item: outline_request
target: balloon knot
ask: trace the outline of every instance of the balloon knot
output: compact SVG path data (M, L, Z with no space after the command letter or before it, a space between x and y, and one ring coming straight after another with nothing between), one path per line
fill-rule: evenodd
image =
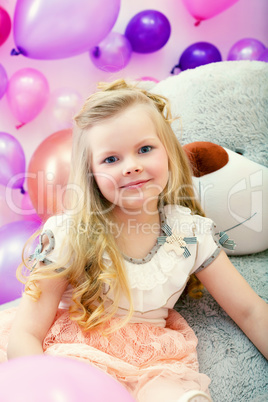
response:
M180 64L178 64L174 66L171 71L170 74L174 74L176 69L179 68L180 68Z
M101 52L99 46L96 46L96 48L95 46L92 52L92 53L95 58L99 58L101 54Z
M21 194L25 194L26 192L23 187L22 185L21 189L20 193L21 191Z
M16 125L16 129L18 129L24 126L26 123L20 123L22 124Z
M12 49L10 54L13 56L15 55L16 56L21 54L21 51L15 50L17 49Z
M195 25L196 27L200 25L201 21L202 20L198 20L194 23L194 27Z

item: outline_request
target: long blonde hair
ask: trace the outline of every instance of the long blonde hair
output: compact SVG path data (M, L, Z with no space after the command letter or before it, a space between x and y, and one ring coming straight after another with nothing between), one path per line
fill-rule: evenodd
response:
M155 125L157 133L167 152L169 163L169 179L165 188L159 197L159 205L176 204L188 207L195 213L203 215L203 212L195 196L192 183L192 174L187 157L171 128L172 119L169 102L165 97L151 93L123 80L118 80L111 83L100 83L98 91L89 97L80 112L75 116L74 121L72 156L68 190L66 194L65 204L71 225L67 223L68 237L66 235L67 252L62 255L57 262L45 267L41 267L31 273L27 282L25 291L37 299L39 296L37 281L42 278L57 275L67 277L73 288L72 304L70 308L70 317L87 330L106 323L117 311L122 291L129 302L129 313L117 327L124 325L130 318L133 312L133 307L130 290L124 267L124 260L118 248L113 235L112 205L101 195L91 170L88 145L88 130L93 126L122 112L128 108L137 104L145 104ZM113 302L109 301L104 290L105 286L113 292ZM108 255L111 263L107 264L103 260L104 254ZM65 270L58 269L67 266ZM76 193L79 188L79 197Z

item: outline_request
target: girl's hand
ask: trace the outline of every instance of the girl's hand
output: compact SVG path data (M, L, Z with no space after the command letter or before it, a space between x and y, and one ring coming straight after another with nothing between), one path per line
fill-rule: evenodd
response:
M236 323L260 351L268 360L268 305L253 290L242 276L236 269L230 261L223 250L212 264L195 275L198 277L198 278L213 297L226 312Z

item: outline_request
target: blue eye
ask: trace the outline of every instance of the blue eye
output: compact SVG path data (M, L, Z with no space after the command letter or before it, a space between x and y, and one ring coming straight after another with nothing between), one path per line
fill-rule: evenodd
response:
M119 159L118 158L114 156L109 156L111 157L107 157L104 161L104 163L110 164L115 162Z
M147 153L151 151L152 150L152 146L144 146L140 148L139 153Z

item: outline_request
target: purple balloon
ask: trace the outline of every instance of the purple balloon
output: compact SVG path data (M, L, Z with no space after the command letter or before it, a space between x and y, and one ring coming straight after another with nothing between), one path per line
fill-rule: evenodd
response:
M59 59L69 57L80 54L87 51L106 37L115 23L119 13L120 7L120 0L56 0L17 0L14 17L14 38L18 51L13 50L11 54L16 54L20 53L27 57L35 59Z
M22 296L23 286L16 278L16 271L18 266L22 260L22 251L27 239L40 227L40 222L36 221L15 221L5 225L0 228L0 304L6 303Z
M134 400L125 388L111 376L98 368L72 358L57 357L42 355L37 355L33 356L21 357L0 365L0 400L7 402L23 401L32 402L82 402L86 401L95 402L134 402Z
M258 40L251 38L247 38L240 40L233 45L230 50L227 57L227 60L257 60L264 51L266 48L264 44Z
M24 152L22 147L16 138L9 134L4 132L0 132L0 167L1 165L0 174L0 184L10 187L15 188L19 188L23 190L23 185L25 178L25 157Z
M169 21L165 15L158 11L154 10L144 10L133 17L128 24L125 32L125 36L127 37L131 44L133 51L139 53L151 53L156 51L163 47L167 42L170 36L171 31L171 27Z
M11 29L11 20L9 15L6 10L1 7L0 8L0 46L6 41L10 33Z
M90 51L90 57L95 66L104 71L109 72L115 72L120 70L124 68L129 62L131 57L132 51L131 45L128 39L124 35L115 32L111 32L106 38Z
M204 65L215 62L220 62L222 59L221 54L217 48L213 44L205 42L197 42L185 49L180 58L179 63L176 67L179 67L183 71L189 69L193 69L199 66Z
M1 63L0 66L0 99L2 98L6 91L8 84L8 77L6 71L2 65Z
M258 59L258 61L261 61L268 62L268 47L267 49L265 49L263 53L262 52Z

